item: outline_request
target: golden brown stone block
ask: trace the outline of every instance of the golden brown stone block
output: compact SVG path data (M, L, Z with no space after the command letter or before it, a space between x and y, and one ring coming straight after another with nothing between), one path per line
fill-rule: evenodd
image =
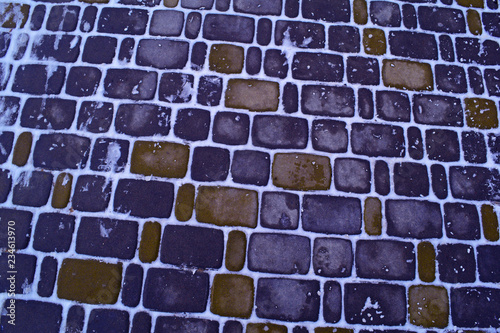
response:
M417 247L417 253L418 271L420 279L424 282L433 282L435 279L435 274L436 256L435 251L433 245L429 242L420 242Z
M116 303L120 291L122 275L122 263L113 264L94 260L64 259L58 274L57 289L57 294L59 298L90 304L112 304Z
M492 100L480 98L465 98L465 110L466 122L467 126L474 128L485 129L498 128L498 114L497 107L494 101Z
M160 244L161 232L161 227L160 223L148 221L144 225L142 231L140 243L139 248L139 259L144 263L150 263L157 259Z
M193 211L194 206L195 188L192 184L184 184L178 188L177 195L175 205L175 215L178 221L187 221L191 218Z
M209 57L209 69L216 72L228 74L237 73L241 73L243 68L244 60L244 51L243 47L227 44L215 44L211 46Z
M326 190L330 188L331 182L332 170L329 158L325 156L296 153L277 153L274 157L272 168L273 185L286 189L305 191L312 190Z
M22 132L18 137L14 148L13 155L12 163L18 166L24 166L27 162L31 151L32 143L32 136L31 132Z
M256 191L229 187L211 186L200 186L198 192L195 205L196 217L197 221L206 223L210 223L221 226L241 226L255 228L257 224L258 208L258 196Z
M402 60L395 60L383 59L382 75L383 81L385 86L392 87L399 89L418 91L433 90L433 75L431 67L429 64L412 61Z
M52 202L51 203L53 208L65 208L69 201L71 193L72 184L73 176L68 173L60 173L57 177L54 186L52 198Z
M211 300L211 312L218 315L230 317L249 318L252 314L254 294L254 286L253 279L249 277L241 275L225 274L215 275L212 287Z
M165 7L167 7L172 8L177 6L179 0L163 0L163 3Z
M470 32L475 35L481 35L482 33L482 27L480 15L476 10L469 9L468 11L467 9L467 22L469 29Z
M251 111L275 111L278 109L279 99L279 85L277 82L249 79L231 79L228 83L226 92L225 103L226 107L241 109L247 109Z
M247 242L245 232L234 230L230 232L229 231L226 249L225 262L226 268L231 271L240 271L244 266L245 261L246 257L246 250Z
M333 327L318 327L314 329L314 332L317 333L353 333L354 331L353 329L349 329Z
M499 225L498 218L493 206L484 203L481 207L481 215L484 237L489 241L499 241Z
M365 230L368 235L381 235L382 229L382 221L381 202L378 198L374 197L369 197L365 199L364 210L364 218Z
M456 0L457 4L464 7L471 7L480 8L484 8L484 0Z
M287 328L286 326L268 323L248 323L246 329L246 333L287 333Z
M386 50L386 39L384 31L380 29L368 28L363 30L363 45L366 53L374 55L381 55L385 54Z
M353 3L353 10L354 22L357 24L363 25L367 23L368 19L368 15L367 6L366 0L354 0Z
M448 294L446 288L437 286L427 285L419 285L417 286L410 286L408 298L409 306L409 319L411 324L428 328L434 327L439 328L443 328L448 325L449 305Z
M26 4L6 3L0 10L0 25L4 28L23 28L29 16L30 6Z
M171 178L182 178L186 175L189 156L189 146L177 143L163 142L135 141L131 159L131 172L139 174Z

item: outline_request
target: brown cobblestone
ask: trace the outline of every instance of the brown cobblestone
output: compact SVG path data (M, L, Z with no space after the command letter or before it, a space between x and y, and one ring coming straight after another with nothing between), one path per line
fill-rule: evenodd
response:
M216 72L228 74L237 73L241 73L243 68L244 60L244 51L243 47L227 44L215 44L211 46L209 58L209 69Z
M32 143L32 136L31 132L22 132L18 137L14 149L13 154L12 163L18 166L24 166L27 162L31 151Z
M364 29L363 34L363 45L366 53L374 55L381 55L385 54L386 50L386 38L383 30L379 29L370 28L368 29Z
M481 35L482 33L482 27L480 15L476 10L469 9L468 11L467 9L467 22L469 29L470 32L475 35Z
M249 79L230 79L227 86L225 103L226 107L230 107L240 109L247 109L251 111L275 111L278 109L279 99L279 85L277 82Z
M178 221L187 221L191 218L193 211L194 206L195 188L192 184L184 184L179 187L177 194L175 205L175 215Z
M464 7L471 7L480 8L484 8L484 0L457 0L457 4Z
M245 233L237 230L232 230L234 231L229 232L228 237L226 248L225 264L226 268L230 271L240 271L244 267L246 256L246 251L247 241Z
M435 265L436 256L435 251L433 245L429 242L422 242L418 244L417 253L418 271L420 279L424 282L433 282L435 279Z
M377 235L381 235L382 229L382 221L381 202L378 198L374 197L369 197L365 199L364 212L364 216L365 230L367 234L373 236Z
M331 184L332 170L329 158L325 156L295 153L277 153L274 157L272 168L273 185L287 189L304 191L311 190L325 190L329 189Z
M481 205L481 217L484 236L487 240L492 241L499 241L499 225L498 218L493 206L487 204Z
M161 227L160 223L148 221L143 226L141 238L139 248L139 258L142 262L146 263L150 263L157 260L160 243L161 231Z
M466 123L469 127L483 129L489 129L498 127L498 120L497 107L494 101L492 100L480 98L465 98L465 109Z
M109 3L109 0L78 0L81 2L92 4L105 4Z
M212 285L211 302L211 312L218 315L230 317L249 318L252 314L254 294L254 283L252 278L243 275L223 274L219 274L214 276L214 280Z
M163 0L163 3L165 7L167 7L172 8L177 6L179 0Z
M28 18L30 9L30 5L22 4L10 3L5 6L0 14L0 23L3 28L23 28Z
M229 187L211 186L200 186L198 192L195 205L196 217L197 221L201 222L210 223L221 226L241 226L255 228L257 224L258 208L258 196L256 191Z
M131 159L131 172L134 173L146 175L151 175L160 177L177 178L182 178L186 175L189 156L189 146L175 143L164 142L135 141Z
M341 328L333 327L318 327L314 329L314 332L317 333L354 333L354 330L352 329Z
M409 319L411 324L428 328L434 327L443 328L448 325L449 307L449 302L447 290L443 287L427 285L420 285L416 286L411 286L409 289L408 301L409 305Z
M94 260L64 259L60 269L57 284L57 294L59 298L90 304L112 304L116 303L120 290L122 275L122 263L114 264Z
M401 60L392 60L384 59L383 62L382 75L383 81L385 86L392 87L399 89L419 91L429 90L433 90L433 74L430 64L411 61Z
M353 10L354 22L357 24L363 25L367 23L368 19L368 15L367 6L366 0L354 0L353 3Z
M73 176L68 173L60 173L56 179L54 186L52 198L52 204L51 202L53 208L65 208L69 201L71 193L72 184Z
M248 323L246 329L246 333L287 333L287 328L286 326L268 323Z

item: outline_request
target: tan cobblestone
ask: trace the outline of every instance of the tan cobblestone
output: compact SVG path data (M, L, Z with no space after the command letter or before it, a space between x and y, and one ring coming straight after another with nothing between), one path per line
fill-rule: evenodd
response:
M275 111L278 109L279 99L279 85L277 82L249 79L231 79L228 83L226 92L225 103L226 107L241 109L247 109L251 111Z
M368 19L368 15L367 6L366 0L354 0L353 3L353 10L354 22L357 24L363 25L367 23Z
M382 75L383 81L385 86L392 87L399 89L412 90L416 91L433 90L433 74L430 64L404 60L394 60L384 59L383 62Z
M480 15L476 10L469 9L468 11L467 9L467 22L469 29L470 32L475 35L481 35L482 33L482 27Z
M156 222L149 221L144 224L142 231L140 243L139 248L139 259L144 263L151 263L157 259L160 244L161 232L161 227L160 223Z
M113 304L117 301L120 290L122 275L122 263L114 264L94 260L64 259L59 272L57 284L57 296L60 298L90 304Z
M354 330L352 329L341 328L335 327L318 327L314 329L314 332L317 333L354 333Z
M73 176L68 173L60 173L57 177L54 186L52 198L52 202L51 203L53 208L65 208L69 201L71 193L72 184Z
M192 184L184 184L178 188L177 195L175 205L175 215L178 221L187 221L191 218L193 211L194 206L195 188Z
M32 136L31 132L22 132L18 137L14 149L13 154L12 163L18 166L24 166L27 162L31 151L32 143Z
M167 7L172 8L177 6L179 0L163 0L163 3L165 7Z
M0 23L1 27L6 28L23 28L29 16L30 6L26 4L8 3L1 9L0 16Z
M494 101L492 100L480 98L465 98L465 109L466 123L469 127L483 129L489 129L498 127L498 116L497 107Z
M332 170L329 158L325 156L295 153L277 153L274 157L272 168L273 185L287 189L304 191L313 190L326 190L330 188L331 182Z
M464 7L471 7L480 8L484 8L484 0L456 0L457 4Z
M433 245L429 242L420 242L417 247L417 252L418 272L420 279L424 282L433 282L435 279L435 274L436 256L435 251Z
M380 29L368 28L363 30L363 45L366 53L373 55L381 55L385 54L386 50L386 39L384 31Z
M258 196L256 191L229 187L211 186L200 186L197 194L195 206L196 216L197 221L201 222L210 223L221 226L241 226L255 228L257 224L258 208Z
M447 290L443 287L428 285L419 285L417 286L411 286L409 289L408 299L409 307L409 319L411 324L428 328L434 327L439 328L443 328L448 325L449 307L449 302Z
M226 249L225 262L226 268L230 271L240 271L244 267L246 256L246 251L247 241L245 233L237 230L232 230L234 231L229 232L228 237Z
M216 72L228 74L237 73L241 73L243 68L244 60L244 51L243 47L238 46L234 45L224 44L215 44L211 46L209 58L209 69Z
M481 217L483 229L484 237L489 241L499 241L499 224L497 215L492 205L485 204L481 206Z
M369 197L365 199L364 212L364 216L365 230L367 234L373 236L377 235L381 235L382 229L382 221L381 202L378 198L374 197Z
M163 142L135 141L131 159L131 172L134 173L146 175L151 175L160 177L177 178L182 178L186 175L189 157L189 146L175 143Z
M254 283L252 278L243 275L225 274L216 274L212 285L211 302L211 312L218 315L230 317L249 318L252 314L254 294Z
M268 323L248 323L246 329L246 333L287 333L287 328L286 326Z

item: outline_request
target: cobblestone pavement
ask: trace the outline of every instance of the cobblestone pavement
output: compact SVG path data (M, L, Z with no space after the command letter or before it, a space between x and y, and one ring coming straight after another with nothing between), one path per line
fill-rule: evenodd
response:
M362 332L497 332L500 328L500 253L498 217L500 196L500 136L498 118L500 95L500 14L497 0L410 0L406 1L326 0L22 0L18 3L0 2L0 282L1 332L189 332Z

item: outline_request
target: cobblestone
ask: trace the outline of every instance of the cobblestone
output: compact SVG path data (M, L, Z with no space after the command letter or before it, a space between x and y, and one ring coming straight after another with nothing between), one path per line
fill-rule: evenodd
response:
M263 147L273 149L283 148L286 149L302 149L306 147L308 139L308 124L306 119L301 118L277 116L258 115L253 118L252 135L252 141L255 146Z
M57 213L44 213L39 215L34 233L34 237L33 246L36 250L46 252L67 252L70 247L75 227L75 218L74 216Z
M305 230L322 233L332 234L359 234L361 231L361 204L358 198L338 197L323 195L305 195L303 200L302 213L302 223Z

